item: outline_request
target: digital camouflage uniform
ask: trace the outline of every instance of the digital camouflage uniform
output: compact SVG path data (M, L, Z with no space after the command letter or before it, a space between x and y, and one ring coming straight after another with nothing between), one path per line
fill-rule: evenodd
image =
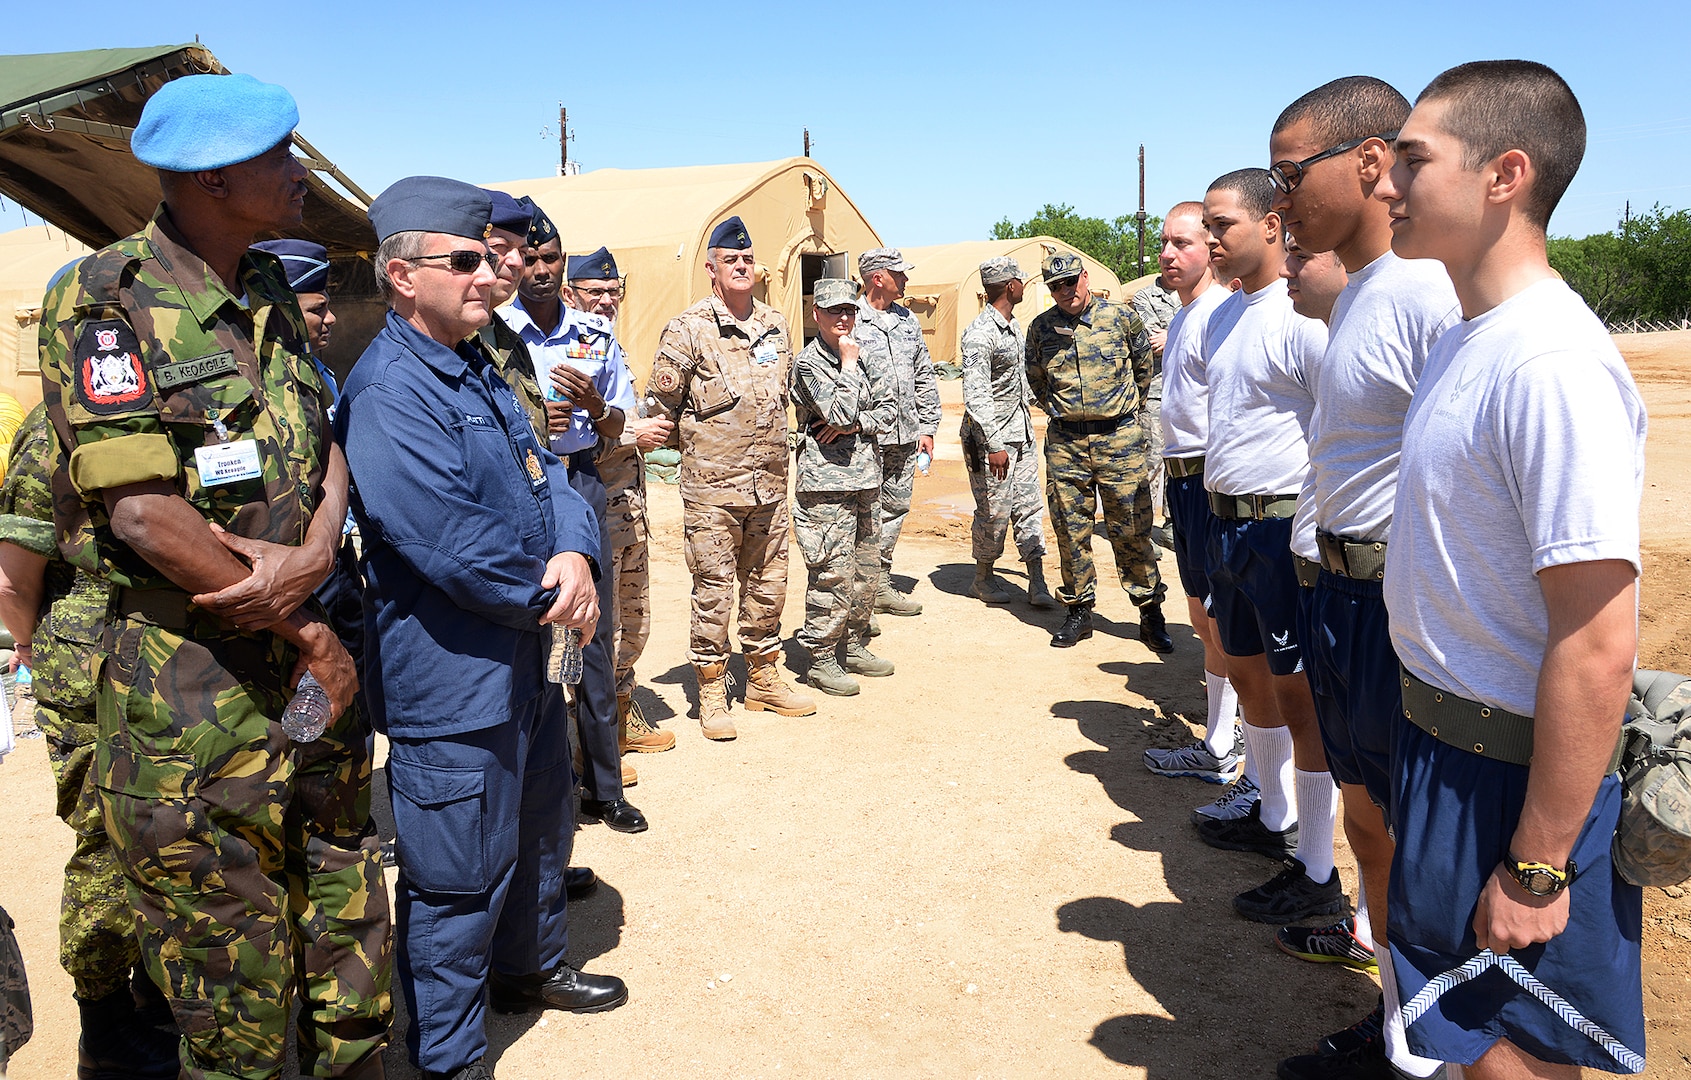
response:
M873 602L881 572L880 496L882 473L876 436L884 426L894 423L898 410L889 382L866 367L861 358L851 371L842 373L840 358L817 337L800 352L793 366L792 395L798 430L795 492L794 531L808 568L805 621L798 638L814 656L828 653L849 634L859 645L866 639ZM858 430L827 443L817 441L812 425L818 423Z
M1024 336L1018 321L988 304L963 333L960 348L965 413L961 427L961 445L975 505L972 526L972 559L994 563L1003 553L1006 536L1013 526L1018 554L1023 562L1044 557L1043 525L1045 506L1040 490L1026 379ZM1002 451L1008 453L1008 472L1003 480L995 479L988 470L987 455Z
M631 694L635 686L635 667L649 639L651 626L649 583L645 463L638 446L618 441L604 449L596 463L607 494L607 510L612 549L609 561L613 582L616 691L619 697Z
M1161 509L1163 495L1164 451L1162 426L1160 418L1163 386L1163 364L1161 356L1153 356L1155 374L1146 395L1146 424L1151 440L1149 478L1154 506ZM1132 304L1149 334L1154 334L1167 329L1181 305L1178 292L1162 287L1160 277L1134 294Z
M1055 306L1035 317L1028 331L1026 349L1027 376L1033 400L1051 416L1045 449L1047 498L1057 542L1063 582L1057 597L1066 605L1090 604L1095 600L1096 579L1091 550L1096 495L1123 585L1136 607L1160 603L1164 593L1151 540L1152 506L1148 480L1149 439L1140 406L1153 374L1149 336L1133 308L1092 296L1083 310L1072 317ZM1110 428L1091 434L1082 428Z
M56 784L56 813L75 833L75 847L65 868L60 919L60 962L72 979L78 1000L95 1001L125 988L140 957L133 912L121 868L108 841L98 790L90 773L98 732L94 708L94 683L109 606L109 588L104 582L71 568L60 556L54 532L52 481L56 443L43 405L32 410L16 434L0 496L0 538L47 560L44 577L43 612L32 638L36 714L47 744Z
M308 998L300 1020L300 1068L317 1075L342 1075L378 1065L391 1017L388 901L369 812L369 731L353 709L308 747L291 746L277 723L297 651L276 634L237 632L188 604L185 594L113 534L102 497L104 489L162 479L209 521L240 535L289 546L304 541L327 456L327 394L307 357L303 320L278 260L263 252L247 253L239 265L245 307L183 242L162 209L143 230L88 257L48 295L40 333L45 402L60 441L67 484L55 488L55 523L68 561L111 585L115 607L96 693L100 739L93 764L111 842L124 869L148 971L170 999L183 1038L184 1076L271 1076L280 1073L296 972ZM206 484L195 450L256 439L257 477Z
M912 501L918 436L935 436L942 414L936 373L918 321L907 307L894 303L885 311L877 311L862 299L852 337L859 343L865 368L891 385L898 412L895 422L877 434L882 464L880 556L883 572L890 571L894 550Z
M694 580L688 657L694 665L713 665L725 661L735 579L740 581L739 640L747 655L772 658L780 648L779 626L786 593L789 518L787 416L789 374L793 357L786 320L769 305L756 301L746 323L737 322L721 299L712 295L671 319L664 331L644 396L648 414L675 420L681 455L679 483L683 502L685 555Z

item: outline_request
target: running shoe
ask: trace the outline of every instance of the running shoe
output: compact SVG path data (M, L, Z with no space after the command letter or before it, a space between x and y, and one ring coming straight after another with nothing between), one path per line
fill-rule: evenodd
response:
M1336 923L1319 927L1299 926L1285 926L1276 931L1276 944L1283 952L1303 960L1318 963L1336 963L1364 972L1378 972L1378 965L1373 948L1355 935L1355 917L1348 917Z
M1191 820L1200 826L1209 821L1229 821L1243 818L1250 814L1260 801L1260 792L1257 786L1248 776L1241 773L1214 801L1194 809L1191 813Z
M1383 1028L1384 1022L1384 1004L1383 995L1378 997L1376 1005L1371 1012L1349 1027L1323 1037L1317 1045L1317 1053L1324 1055L1348 1054L1364 1046L1379 1046L1382 1056L1384 1052Z
M1339 876L1334 868L1326 882L1316 882L1310 878L1303 863L1294 857L1287 860L1285 869L1262 885L1238 894L1233 901L1236 911L1247 919L1268 923L1284 923L1320 915L1336 915L1344 910L1345 898Z
M1168 777L1191 777L1217 784L1228 784L1240 774L1242 760L1238 743L1226 756L1217 758L1202 740L1190 745L1176 748L1152 748L1144 752L1144 763L1151 772Z
M1201 840L1210 846L1222 849L1252 852L1277 860L1289 859L1295 851L1298 837L1298 827L1295 823L1280 831L1269 830L1260 821L1260 800L1252 804L1244 816L1230 820L1204 819L1196 826ZM1296 920L1293 918L1277 920L1283 923Z

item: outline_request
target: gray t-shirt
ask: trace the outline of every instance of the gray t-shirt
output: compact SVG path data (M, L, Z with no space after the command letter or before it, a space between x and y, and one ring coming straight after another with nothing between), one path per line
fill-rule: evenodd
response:
M1206 451L1208 431L1208 390L1204 375L1202 348L1205 323L1217 307L1231 294L1225 286L1213 282L1176 313L1168 325L1163 362L1163 399L1160 421L1163 428L1164 457L1188 457L1201 455Z

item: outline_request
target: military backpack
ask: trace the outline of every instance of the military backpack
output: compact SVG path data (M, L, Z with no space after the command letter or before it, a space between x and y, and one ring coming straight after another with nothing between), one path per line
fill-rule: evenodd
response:
M1635 673L1633 694L1622 733L1623 748L1620 767L1622 806L1612 850L1614 866L1623 879L1637 886L1668 887L1691 879L1691 678L1677 674L1640 670Z

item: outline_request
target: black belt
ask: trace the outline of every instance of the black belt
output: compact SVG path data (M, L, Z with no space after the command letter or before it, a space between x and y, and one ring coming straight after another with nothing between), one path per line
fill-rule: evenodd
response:
M1049 422L1065 435L1095 435L1112 433L1123 424L1135 421L1137 412L1128 412L1115 417L1097 420L1067 420L1055 417Z
M1289 518L1293 516L1298 496L1294 494L1272 495L1228 495L1212 491L1208 494L1212 512L1219 518L1230 520L1256 520Z
M1316 562L1294 552L1292 556L1295 572L1300 586L1306 588L1315 588L1321 566Z
M1202 454L1190 457L1169 457L1164 459L1165 470L1170 478L1183 478L1193 476L1201 476L1204 470L1205 458Z
M1400 667L1400 682L1402 686L1402 708L1404 717L1440 742L1485 757L1524 766L1530 765L1533 751L1533 718L1477 702L1432 686ZM1619 765L1625 739L1619 738L1605 774L1614 772Z
M1354 580L1373 581L1383 580L1387 543L1383 542L1356 542L1325 532L1318 532L1316 539L1322 567L1331 572Z

